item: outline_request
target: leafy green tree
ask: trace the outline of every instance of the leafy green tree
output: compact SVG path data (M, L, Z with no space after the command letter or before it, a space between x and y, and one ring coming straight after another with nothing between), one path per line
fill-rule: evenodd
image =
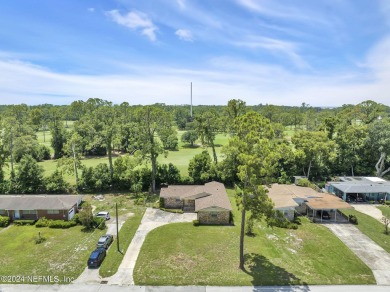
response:
M214 162L217 164L218 161L217 158L214 141L217 133L220 127L219 122L220 120L218 114L214 111L207 111L195 117L195 123L197 132L203 145L210 146L212 150Z
M191 147L193 147L195 142L198 138L198 135L196 131L194 130L191 130L184 132L181 137L181 141L184 143L190 143L191 145Z
M93 224L93 218L92 207L88 202L84 202L82 206L82 208L79 213L79 219L82 225L87 229L91 229Z
M52 136L51 145L54 150L54 159L62 158L63 154L63 148L66 141L65 134L65 129L63 121L63 117L62 110L59 108L52 108L49 112L49 125L50 131Z
M363 123L368 124L372 123L372 122L380 117L382 118L387 117L386 110L385 112L385 107L383 104L377 103L371 100L367 100L357 105L356 108L358 113L358 117Z
M225 128L226 126L225 132L230 134L232 135L236 134L235 123L236 118L246 113L246 103L243 101L239 99L231 99L230 101L229 99L227 106L224 111L224 118L225 124L224 122Z
M331 163L335 160L336 154L336 144L334 141L330 140L325 132L318 132L300 131L293 136L291 140L295 147L296 151L296 162L298 166L300 166L304 174L308 178L310 178L311 173L313 170L317 178L321 177L328 174Z
M275 151L273 140L274 134L272 127L269 120L254 112L250 112L237 119L237 135L229 140L229 145L232 149L236 148L236 152L231 152L228 154L238 153L237 168L237 174L238 180L237 182L236 195L237 204L241 212L240 253L240 262L239 267L244 270L244 242L246 218L246 212L250 213L249 222L260 219L265 216L266 218L272 216L272 202L266 194L266 189L261 185L269 183L276 172L276 168L279 156Z
M171 163L167 164L158 165L157 179L156 180L157 185L161 185L161 183L173 184L177 184L181 182L181 178L179 169L176 166Z
M58 194L67 193L69 190L70 186L68 182L66 182L63 176L62 172L57 169L57 170L48 177L44 179L44 183L45 187L47 193L53 193Z
M157 159L160 154L167 154L162 144L156 139L156 135L166 129L171 128L171 118L170 114L165 111L162 107L158 106L145 106L140 108L135 112L136 120L138 123L138 143L141 148L140 150L144 158L150 160L152 167L151 178L152 192L155 193L156 191Z
M199 154L195 155L193 159L190 160L188 169L189 175L193 180L195 184L202 184L211 180L214 179L214 175L211 160L211 158L209 153L206 149Z
M119 157L115 160L114 165L114 176L113 183L116 189L130 190L133 184L139 184L139 178L137 174L136 168L142 163L142 158L139 151L132 156L128 154ZM142 184L141 187L142 189Z
M16 184L16 191L20 193L41 193L44 188L44 179L43 175L44 171L42 166L38 165L35 159L30 155L25 155L20 161L17 169L15 178Z
M369 153L367 156L371 155L377 159L375 164L376 172L376 176L381 177L390 171L390 166L385 167L389 163L390 149L389 147L390 143L390 122L386 119L381 120L376 120L368 126L368 130L367 137L365 145Z
M338 169L334 172L344 174L350 173L353 177L355 175L356 169L358 169L357 173L365 174L365 170L359 168L364 155L363 151L364 149L367 136L367 125L348 124L344 123L337 130L337 136L336 134L334 140L337 144L337 156L336 158Z

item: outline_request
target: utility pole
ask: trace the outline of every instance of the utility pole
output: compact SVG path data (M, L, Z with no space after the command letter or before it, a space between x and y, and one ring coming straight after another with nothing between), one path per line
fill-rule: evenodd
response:
M191 121L193 116L192 109L192 81L190 84L190 94L191 98L190 103L190 113Z
M119 246L119 235L118 220L118 207L116 202L116 223L117 239L117 248L118 252L122 253L121 252Z

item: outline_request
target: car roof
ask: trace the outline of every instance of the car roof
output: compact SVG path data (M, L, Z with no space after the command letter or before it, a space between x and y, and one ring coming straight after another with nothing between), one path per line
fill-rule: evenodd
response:
M101 214L102 215L106 215L110 213L107 211L101 211L97 213L99 214L97 215Z

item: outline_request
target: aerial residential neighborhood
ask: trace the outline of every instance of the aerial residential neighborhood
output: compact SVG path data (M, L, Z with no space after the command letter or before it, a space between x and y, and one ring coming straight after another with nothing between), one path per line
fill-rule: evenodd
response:
M0 3L0 292L27 291L151 291L171 292L268 291L325 291L390 291L390 43L389 39L390 9L387 1L344 0L334 1L231 0L217 1L171 0L83 0L31 1L13 0Z

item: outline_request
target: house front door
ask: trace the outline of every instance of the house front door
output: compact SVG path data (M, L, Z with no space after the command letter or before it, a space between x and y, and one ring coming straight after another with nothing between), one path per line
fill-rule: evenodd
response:
M20 219L20 211L19 210L15 210L14 213L14 219Z

